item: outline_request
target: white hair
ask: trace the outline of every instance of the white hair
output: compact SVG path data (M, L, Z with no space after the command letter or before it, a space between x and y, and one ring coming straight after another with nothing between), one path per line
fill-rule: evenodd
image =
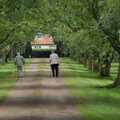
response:
M17 52L17 56L20 56L20 52Z

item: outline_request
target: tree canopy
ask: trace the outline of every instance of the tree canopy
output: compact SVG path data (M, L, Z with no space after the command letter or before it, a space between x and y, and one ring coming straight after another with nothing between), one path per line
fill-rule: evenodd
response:
M23 50L21 46L22 46L29 41L31 41L37 32L47 33L53 36L58 46L60 54L65 56L69 56L81 62L89 67L93 71L99 71L102 76L109 76L110 72L110 68L112 61L120 57L120 17L120 0L62 0L7 0L0 0L0 48L3 49L8 45L10 49L14 46ZM115 81L115 85L119 83L120 85L120 78L119 71L117 80ZM114 57L116 55L119 57Z

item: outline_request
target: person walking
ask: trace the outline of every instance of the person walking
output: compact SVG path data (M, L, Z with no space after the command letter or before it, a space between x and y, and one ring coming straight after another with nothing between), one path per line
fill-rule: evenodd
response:
M25 60L23 56L22 57L18 51L16 58L15 56L15 63L17 68L18 76L19 77L23 77L24 76L23 71L23 65L25 64Z
M52 76L54 77L58 77L59 75L59 58L58 54L54 51L51 51L53 52L50 54L49 60L52 72Z

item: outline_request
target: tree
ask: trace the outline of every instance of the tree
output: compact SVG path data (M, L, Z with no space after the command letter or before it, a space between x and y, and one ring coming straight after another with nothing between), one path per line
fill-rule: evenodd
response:
M87 5L88 11L93 19L96 21L97 25L99 30L104 33L108 41L111 45L116 52L117 50L117 52L120 57L120 44L119 37L120 21L120 15L119 10L120 12L120 7L119 0L113 1L114 0L109 1L99 0L101 1L93 0L87 0L89 1ZM120 85L120 64L119 67L117 78L114 83L113 86L115 87L119 85ZM102 6L104 6L104 10L105 11L101 10L101 2L103 3Z

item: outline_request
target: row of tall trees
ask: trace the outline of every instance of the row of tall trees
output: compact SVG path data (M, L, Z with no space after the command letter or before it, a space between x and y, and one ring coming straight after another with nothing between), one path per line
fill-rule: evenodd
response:
M83 0L80 1L72 1L68 4L70 5L71 3L71 7L67 7L71 10L66 14L65 15L65 25L70 28L71 31L68 36L66 36L67 41L66 42L64 41L65 45L66 43L67 53L68 54L72 57L79 60L79 61L88 66L89 69L93 71L97 71L99 72L101 76L109 76L110 72L111 64L113 60L118 58L118 62L120 56L119 52L120 48L119 47L120 43L119 39L120 33L119 34L120 26L120 1L118 0L114 1L110 0L87 0L81 1ZM119 68L117 77L115 81L112 86L115 87L119 85L120 85L120 68Z
M0 53L3 60L3 61L7 61L7 58L10 56L14 57L13 56L15 55L16 51L21 51L19 52L24 53L25 51L26 42L27 44L29 40L30 41L35 33L34 29L37 25L32 21L33 7L34 0L28 0L30 1L22 0L4 0L0 0L0 49L1 53Z
M111 0L80 0L70 1L66 0L62 1L59 1L55 0L57 1L53 3L49 2L49 6L50 5L53 7L54 4L54 9L49 8L52 16L56 22L57 23L53 25L51 30L52 34L56 37L57 41L58 44L59 42L59 46L60 48L62 43L61 53L62 52L64 52L64 54L70 56L75 59L79 60L81 62L90 69L90 70L99 72L101 76L110 76L110 72L111 64L114 61L112 60L116 60L120 61L119 58L120 54L119 53L120 48L119 47L120 43L119 39L120 19L120 1L118 0L115 1ZM120 85L120 70L118 70L118 74L116 79L112 86L115 87L119 85ZM64 46L64 51L63 48L63 44Z
M109 76L110 74L111 63L115 60L120 62L120 42L119 38L120 34L120 0L62 0L7 0L0 0L0 48L2 49L7 46L10 48L18 48L23 50L24 46L29 43L37 32L47 33L53 36L58 46L58 50L60 54L65 56L69 56L79 61L89 68L90 70L99 72L101 76ZM120 85L120 64L119 66L118 74L113 86L117 86ZM26 45L29 46L29 44Z

